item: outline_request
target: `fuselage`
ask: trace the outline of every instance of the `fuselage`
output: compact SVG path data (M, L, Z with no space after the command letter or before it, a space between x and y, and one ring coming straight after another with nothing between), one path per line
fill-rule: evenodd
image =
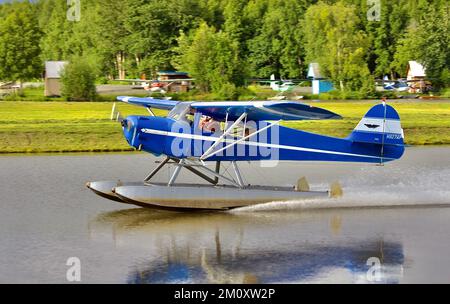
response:
M384 145L368 143L354 142L350 138L344 139L320 135L297 130L265 122L247 122L239 127L231 134L223 137L223 131L218 130L214 132L206 131L200 127L201 114L197 114L192 121L158 117L130 116L124 122L124 135L130 145L137 149L157 155L166 155L176 159L193 158L199 159L207 154L205 161L318 161L345 162L384 163L401 158L404 153L404 146L396 145Z

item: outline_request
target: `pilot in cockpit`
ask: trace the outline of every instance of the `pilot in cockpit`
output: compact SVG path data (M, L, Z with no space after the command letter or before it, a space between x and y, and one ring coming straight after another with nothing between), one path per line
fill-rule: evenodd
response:
M220 123L212 118L212 117L207 116L203 116L198 127L204 131L212 133L215 133L220 131Z

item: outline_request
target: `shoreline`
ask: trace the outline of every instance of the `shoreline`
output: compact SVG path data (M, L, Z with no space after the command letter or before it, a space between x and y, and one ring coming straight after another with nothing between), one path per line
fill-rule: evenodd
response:
M12 155L17 154L34 155L38 154L97 153L125 153L133 151L123 137L122 128L118 122L110 120L112 102L85 102L81 103L71 102L0 102L0 155ZM450 146L450 101L432 101L402 100L389 102L398 110L402 119L402 126L405 132L406 146ZM305 101L305 103L332 111L345 117L340 120L282 122L283 126L321 135L340 138L346 138L360 121L374 101ZM117 103L118 108L123 118L132 115L148 115L146 109L125 104ZM156 115L164 115L166 112L160 111Z
M140 153L145 155L147 152L130 149L128 150L119 149L115 150L90 151L88 150L82 151L69 151L59 152L55 151L37 152L23 152L19 151L15 152L0 152L0 157L11 157L46 156L76 156L91 155L95 156L104 155L119 155ZM425 145L406 145L406 149L412 149L443 148L449 148L450 144L427 144Z

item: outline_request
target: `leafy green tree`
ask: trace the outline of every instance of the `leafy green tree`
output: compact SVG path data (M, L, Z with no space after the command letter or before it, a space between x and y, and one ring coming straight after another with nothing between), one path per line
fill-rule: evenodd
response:
M40 25L44 35L41 40L42 60L69 60L75 56L80 56L94 58L90 61L97 62L98 70L105 71L103 68L104 61L101 56L109 50L109 46L101 43L108 37L103 29L107 26L98 22L107 15L103 11L108 10L109 14L114 16L118 11L107 6L104 0L99 1L89 0L85 0L81 1L81 17L79 21L74 21L68 20L67 15L69 7L65 1L49 0L43 0L40 4L42 10L40 16ZM120 27L114 30L120 32Z
M62 96L68 100L77 101L91 101L95 99L96 95L95 75L95 71L91 65L81 57L73 57L72 62L66 65L62 74L61 80L62 82Z
M408 66L408 62L412 60L417 61L421 60L420 51L420 44L418 39L419 31L418 24L412 23L408 28L404 37L399 40L396 47L396 51L394 55L394 60L391 65L396 72L400 75L405 76Z
M231 38L236 40L240 43L243 43L245 38L246 30L245 18L243 14L244 9L248 1L242 0L229 0L226 5L224 9L224 14L225 20L223 29Z
M439 8L435 6L430 6L427 11L427 15L423 22L419 32L421 55L421 61L424 65L427 71L427 75L430 79L434 79L435 86L440 87L450 84L449 76L450 72L450 16L448 7L444 7Z
M45 0L47 2L42 4L48 9L41 12L40 20L41 24L41 29L44 33L40 43L40 45L42 52L42 61L53 60L66 60L72 53L69 43L73 34L73 28L74 22L69 22L67 19L67 7L65 1ZM51 9L51 12L46 10Z
M319 3L308 8L303 25L305 40L305 47L307 51L307 62L319 62L323 74L331 79L341 90L355 91L363 89L370 90L370 73L365 60L368 43L367 35L362 31L358 29L360 21L358 17L354 6L347 5L341 1L332 5L324 3Z
M209 27L206 23L202 23L198 29L190 36L182 33L178 40L179 46L178 51L180 55L176 58L174 64L179 68L188 71L191 76L196 79L196 85L199 90L203 92L209 92L211 89L211 80L208 74L214 68L211 64L210 58L213 58L215 45L214 44L215 29L213 27Z
M236 97L231 95L235 95L232 89L243 85L245 77L240 58L239 49L239 43L223 31L216 32L215 28L202 23L196 31L189 36L183 33L179 39L179 46L178 50L180 54L178 58L177 65L182 69L189 72L192 77L196 79L196 86L203 92L211 92L220 93L226 90L229 98Z
M39 42L41 36L35 11L34 11L31 3L14 3L14 9L7 14L5 18L0 19L0 79L5 79L22 82L34 78L39 77L42 71L42 65L39 57L40 53Z
M216 28L217 29L221 29L225 22L224 9L226 4L226 0L198 0L201 4L201 8L203 11L203 21L207 22L207 24Z
M393 80L395 77L394 69L392 65L399 41L403 36L406 30L409 19L407 10L405 9L404 0L382 0L381 4L380 21L370 21L366 23L366 29L371 45L369 52L369 57L368 63L371 70L377 77L381 78L385 75L390 75ZM372 59L369 59L372 54Z
M138 77L142 73L153 76L157 70L178 68L190 71L198 75L201 91L219 91L228 96L244 83L244 76L266 78L273 74L287 78L304 78L308 62L315 61L321 62L323 71L341 88L348 90L370 90L371 74L378 77L388 74L395 76L404 74L408 60L417 60L426 66L429 77L434 78L439 87L448 83L449 68L448 63L448 0L381 0L381 21L369 21L367 17L368 0L164 0L85 0L81 1L81 19L78 23L67 20L68 3L63 0L10 1L0 4L0 16L3 50L19 46L11 41L32 40L32 47L23 52L1 57L2 67L2 77L18 73L10 67L18 64L18 56L33 64L27 77L38 74L39 52L41 61L50 60L70 60L79 57L85 58L97 75L110 78ZM17 31L9 30L17 17L19 11L26 11L39 27L33 37L15 35ZM206 63L198 56L193 54L206 54L208 59ZM201 40L197 35L201 28L205 36ZM206 42L203 51L200 41Z
M127 38L127 42L128 50L140 64L137 69L153 75L156 71L163 69L172 69L171 63L175 54L173 49L177 46L177 39L180 35L180 31L187 31L197 27L201 20L202 10L197 11L197 5L198 1L190 0L166 0L162 6L161 1L153 0L144 1L142 0L129 1L125 12L126 16L125 27L130 33Z
M450 68L450 50L449 46L450 42L450 32L449 11L445 6L431 5L426 10L426 15L421 19L417 21L413 20L404 38L400 40L393 65L399 73L404 74L409 60L415 60L423 64L426 69L427 77L431 79L436 87L441 87L450 84L449 74Z
M303 43L303 34L301 30L301 21L308 5L312 1L302 0L272 0L266 4L267 10L262 18L263 22L257 35L248 42L250 51L249 58L251 69L255 73L251 76L267 78L272 74L293 78L304 76L304 71L306 67L304 63L305 53ZM252 2L253 6L259 5L259 7L264 9L264 3L260 2L258 3Z
M84 45L83 54L97 59L97 69L105 76L109 78L125 78L125 73L126 67L125 60L128 54L126 39L130 33L125 27L126 16L124 13L127 7L128 1L101 0L91 1L88 9L84 12L80 23L76 29L77 33L75 35L80 45Z

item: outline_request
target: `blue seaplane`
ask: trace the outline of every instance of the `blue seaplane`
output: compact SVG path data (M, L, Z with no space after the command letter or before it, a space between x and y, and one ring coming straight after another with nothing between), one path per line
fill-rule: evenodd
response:
M372 107L347 138L337 138L305 132L279 125L283 121L321 120L342 119L340 115L321 108L294 101L275 102L271 101L229 102L190 102L121 96L117 100L129 104L144 107L148 110L150 116L131 116L124 119L120 119L124 136L130 146L139 151L143 151L166 158L141 182L130 182L114 181L90 182L86 185L98 195L116 201L151 208L177 210L227 210L235 208L276 201L295 201L306 199L342 196L342 190L339 183L334 183L329 191L311 191L307 181L304 177L291 187L272 187L248 185L244 183L238 164L242 162L253 162L260 161L269 167L283 161L338 162L382 164L400 159L405 151L404 134L398 113L393 107L383 102ZM188 184L176 183L181 170L188 170L207 182L203 184ZM153 182L155 177L166 165L174 165L175 169L167 183ZM229 162L234 171L234 176L226 175L221 169L224 162ZM167 117L159 117L154 114L155 109L168 111Z

